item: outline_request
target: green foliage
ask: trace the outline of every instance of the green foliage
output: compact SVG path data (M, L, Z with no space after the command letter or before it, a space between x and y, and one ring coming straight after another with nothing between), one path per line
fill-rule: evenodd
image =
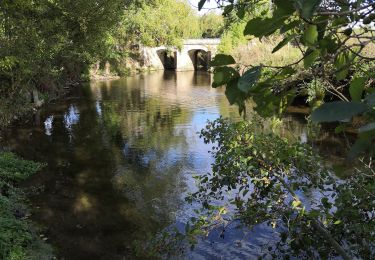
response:
M374 28L367 25L373 23L373 13L375 7L371 1L333 1L329 2L317 0L312 1L294 0L274 1L271 12L251 13L252 8L262 6L262 10L267 10L268 5L261 1L251 1L251 5L244 5L242 1L236 2L228 1L223 13L227 19L228 27L236 28L241 24L246 24L243 32L242 39L257 37L261 42L266 37L282 34L284 38L274 48L272 52L276 53L290 44L298 47L301 57L289 63L278 66L259 64L263 69L260 76L247 78L243 75L249 75L257 68L258 64L241 64L240 72L237 79L232 77L227 83L229 101L238 105L240 112L246 111L245 107L247 99L252 99L257 105L256 111L264 116L272 116L284 111L285 106L301 92L298 85L292 82L297 76L302 75L310 82L312 78L317 79L324 88L324 93L318 93L319 98L314 101L313 93L308 99L310 105L314 108L322 104L324 100L319 97L324 97L328 101L342 100L347 103L338 102L330 104L325 104L321 111L329 120L321 120L314 115L313 120L334 122L351 119L353 115L362 116L365 124L374 122L373 105L369 104L365 105L366 101L361 101L363 97L373 92L373 82L369 79L374 76L369 72L374 70L374 52L375 47ZM231 45L224 35L222 46L230 46L218 49L222 52L229 54ZM233 10L242 10L246 15L241 19L233 19ZM296 72L283 76L284 69L295 70ZM214 62L213 66L224 66L226 63ZM246 80L252 90L245 90ZM239 81L238 92L233 86ZM249 46L247 51L251 52L253 48ZM367 140L371 143L374 137ZM313 91L310 86L308 90Z
M278 241L273 245L263 245L269 250L263 257L276 255L282 258L289 257L306 258L310 257L323 258L332 257L339 254L343 257L359 257L365 259L374 258L374 238L372 234L374 226L371 216L374 206L373 196L375 189L374 172L369 161L369 165L363 164L352 177L340 182L323 166L321 158L308 144L293 143L266 131L255 116L251 122L245 121L234 123L221 119L211 122L200 132L205 142L214 145L212 152L215 160L212 167L212 173L197 176L198 190L189 197L188 201L199 201L203 207L201 212L206 218L193 218L191 230L210 231L210 227L219 225L224 219L220 216L224 214L227 219L231 215L250 227L260 224L265 224L273 228L279 234Z
M243 43L247 43L247 38L243 35L243 31L245 27L246 23L242 21L241 21L231 24L229 28L225 30L222 36L220 44L218 48L219 53L230 54L234 49L234 48Z
M199 18L199 20L200 30L203 38L220 38L223 33L224 29L224 20L222 16L213 12L208 12Z
M101 1L85 1L81 0L75 1L70 0L56 1L43 0L39 1L12 1L6 0L0 2L0 62L0 93L1 101L5 100L9 102L4 109L0 110L1 123L8 123L12 118L30 109L31 95L32 91L46 92L53 96L57 96L64 91L64 85L78 82L87 75L90 65L100 59L107 56L110 43L109 36L113 28L119 20L127 1L119 0ZM18 106L10 106L15 102Z
M21 160L12 153L1 153L0 160L0 179L3 181L10 182L12 183L27 179L31 175L40 170L44 165L37 163L31 161Z
M125 11L121 24L119 37L123 37L127 43L136 44L142 44L148 46L159 46L163 45L168 46L181 46L183 39L190 38L199 38L202 34L200 28L198 15L197 15L186 1L162 0L156 0L154 1L141 3L141 6L135 5Z
M18 182L24 180L28 177L41 169L44 165L20 159L11 153L0 152L0 259L13 259L17 260L30 259L42 259L52 258L51 249L36 235L36 231L32 224L28 221L28 213L25 204L25 199L21 191L15 187Z

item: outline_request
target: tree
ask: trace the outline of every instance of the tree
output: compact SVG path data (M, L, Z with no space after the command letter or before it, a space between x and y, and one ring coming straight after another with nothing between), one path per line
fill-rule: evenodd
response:
M139 5L135 5L125 11L121 24L119 36L118 37L125 39L127 45L140 44L147 46L159 46L163 45L168 46L181 46L183 39L190 38L197 38L200 36L199 21L198 16L186 1L164 0L156 0L149 2L145 2Z
M367 123L360 130L359 139L352 151L352 156L370 148L375 133L373 108L374 104L373 72L375 56L373 52L374 46L374 27L372 26L374 18L374 6L372 1L310 1L294 0L282 1L274 0L271 14L265 13L252 18L246 19L246 10L264 1L239 1L235 3L229 1L224 10L224 15L229 12L236 12L237 16L246 20L246 26L243 32L245 36L261 38L277 34L283 35L284 39L274 48L273 53L290 43L297 46L302 54L302 58L283 66L252 66L244 65L238 69L232 68L236 61L230 56L218 55L214 61L216 80L212 86L216 87L226 85L226 94L231 104L238 104L241 113L245 111L245 101L251 98L258 104L257 112L264 116L268 116L283 112L299 93L298 77L303 74L306 82L318 79L324 82L324 94L320 96L321 102L313 102L318 105L328 101L333 101L337 103L325 104L313 112L312 119L317 122L327 122L348 120L357 115L363 115ZM201 0L201 6L206 2Z
M110 34L121 17L123 9L131 2L126 0L94 1L72 0L54 1L45 0L37 1L10 1L6 0L0 2L0 80L1 84L0 93L0 124L7 124L13 117L28 111L31 107L30 102L31 98L38 103L37 91L53 96L62 91L65 84L76 83L87 76L88 70L91 64L102 57L107 55ZM29 97L31 92L35 94L33 98Z
M245 121L233 124L221 119L212 122L200 133L206 142L214 144L213 154L215 159L212 173L197 177L199 190L188 199L202 202L204 217L192 219L193 228L187 230L187 236L197 234L197 230L204 231L223 220L228 208L234 207L236 217L249 226L263 222L279 231L279 241L268 248L270 256L328 258L339 254L344 259L359 257L366 259L374 257L374 228L373 217L374 211L375 173L372 163L374 152L375 126L373 72L375 56L371 56L374 44L374 1L322 1L318 0L306 1L301 0L273 1L271 12L248 18L245 17L246 11L261 1L216 1L220 4L225 2L224 15L233 12L246 22L244 36L262 38L277 34L285 37L272 51L276 52L289 43L298 47L302 54L301 58L290 64L276 66L237 64L231 55L218 54L211 63L215 66L213 87L226 86L226 96L231 104L238 104L240 112L246 113L246 100L251 99L257 104L256 111L263 117L280 115L300 92L300 77L315 87L314 102L310 102L312 108L311 119L315 122L340 122L335 132L339 133L352 122L353 116L361 116L362 126L358 128L358 138L348 155L352 160L357 157L357 167L351 176L343 180L338 180L309 146L289 142L258 127L261 119L251 122ZM311 192L322 194L307 201L300 197ZM199 6L203 6L206 1L201 0Z
M222 34L224 29L224 21L222 16L213 12L209 12L201 16L199 20L200 28L202 35L203 38L217 38L221 37Z

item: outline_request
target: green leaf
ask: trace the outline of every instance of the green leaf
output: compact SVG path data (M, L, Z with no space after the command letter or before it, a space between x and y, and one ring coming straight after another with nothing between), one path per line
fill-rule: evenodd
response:
M230 14L233 9L234 5L233 7L233 4L229 4L231 5L227 5L224 7L223 16L226 16Z
M359 133L362 133L370 131L375 130L375 122L371 123L370 123L358 129Z
M362 95L367 79L366 77L357 77L359 78L355 78L351 81L349 89L350 95L353 101L360 101L362 97Z
M292 38L293 40L293 35L290 35L288 36L281 41L272 51L272 53L274 53L281 49L283 47L288 43L289 43Z
M285 24L281 27L280 32L282 34L283 34L288 31L296 27L301 24L300 21L296 20L294 21L293 21L287 24Z
M221 66L234 64L236 63L234 59L231 55L219 54L217 54L211 62L210 65L213 66Z
M317 26L315 25L309 25L306 29L303 35L303 38L305 45L312 46L316 44L318 39L318 33Z
M242 97L243 93L237 87L237 82L235 81L231 81L226 87L226 89L225 94L228 100L231 105L235 104L237 101L238 100Z
M342 16L332 21L332 26L336 27L337 26L341 25L341 27L343 27L347 25L350 21L346 16Z
M245 15L245 11L243 7L240 7L237 11L237 16L241 19L243 19Z
M228 67L224 66L226 67L219 67L215 68L212 86L214 88L221 86L226 84L232 80L237 78L240 76L239 74L234 68Z
M238 89L246 93L248 93L251 89L258 81L261 75L261 70L262 70L261 66L256 66L246 71L239 80L238 83Z
M302 203L300 200L296 201L295 199L292 203L292 207L295 208L299 207Z
M319 47L323 50L331 54L334 53L337 48L337 42L336 44L335 40L328 36L319 41Z
M298 6L300 10L300 13L303 18L307 19L311 18L319 6L322 1L323 0L297 0L296 3Z
M341 223L341 220L338 220L336 221L332 224L337 225Z
M305 69L308 69L315 61L319 56L320 54L319 50L315 49L317 50L308 50L307 53L309 53L308 55L304 57L304 65Z
M337 80L340 80L345 79L349 71L348 64L348 54L343 52L338 55L337 56L334 62L334 63L336 70L336 76Z
M206 1L207 0L200 0L198 4L198 10L200 11L203 7Z
M281 27L286 18L282 17L278 17L266 18L263 19L259 17L258 17L249 21L246 26L244 31L244 35L252 35L256 37L266 36L271 34Z
M326 103L321 106L315 110L313 112L311 116L312 121L317 122L334 122L338 121L349 120L355 115L362 113L367 110L367 106L365 104L358 102L333 101L335 102Z
M360 154L368 149L370 149L372 146L370 138L366 137L362 137L360 136L356 141L349 151L348 156L349 159L353 159L357 157Z
M293 1L289 0L275 0L273 1L276 6L275 12L274 12L273 16L276 17L285 16L289 16L294 13L295 9L293 3Z
M278 74L274 74L276 75L272 76L272 81L276 81L284 79L296 73L296 70L291 67L286 67L284 68L283 68L281 72Z

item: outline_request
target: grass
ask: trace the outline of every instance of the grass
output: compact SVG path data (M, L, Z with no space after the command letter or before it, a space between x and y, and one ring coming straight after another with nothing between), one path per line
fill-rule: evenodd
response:
M302 54L299 49L291 44L286 45L281 49L274 53L271 52L274 48L282 39L281 37L267 37L269 38L264 38L261 43L258 39L254 39L245 44L241 44L231 52L237 63L245 65L257 65L262 64L270 66L281 66L290 64L302 58Z
M53 259L51 247L44 242L38 235L37 229L33 223L28 219L29 215L26 198L22 191L16 186L20 181L24 180L41 169L44 165L37 163L21 159L10 153L0 152L0 259L18 260L31 259Z

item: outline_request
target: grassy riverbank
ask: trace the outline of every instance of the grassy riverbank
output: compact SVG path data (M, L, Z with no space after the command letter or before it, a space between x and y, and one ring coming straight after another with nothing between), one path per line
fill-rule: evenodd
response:
M44 166L41 164L24 160L17 157L11 153L0 152L0 259L18 260L19 259L53 259L51 246L47 245L43 238L39 233L37 228L29 219L30 213L27 204L27 200L25 195L21 189L17 187L18 184L40 170Z

